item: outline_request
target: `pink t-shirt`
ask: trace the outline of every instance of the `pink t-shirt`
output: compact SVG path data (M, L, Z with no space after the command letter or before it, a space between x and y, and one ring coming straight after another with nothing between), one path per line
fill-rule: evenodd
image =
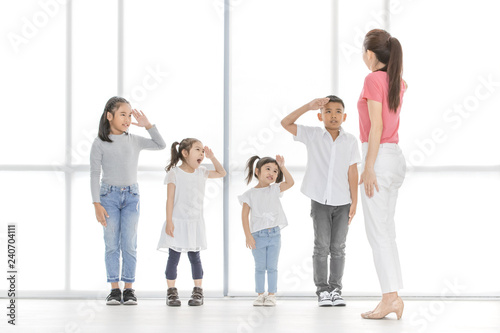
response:
M382 113L383 129L380 143L398 143L399 141L398 132L401 106L403 101L403 95L406 89L403 79L401 83L400 105L395 113L389 110L388 95L388 76L386 72L380 71L370 73L366 76L361 94L357 104L359 114L360 136L361 142L368 142L369 134L371 126L368 109L367 102L368 99L382 103Z

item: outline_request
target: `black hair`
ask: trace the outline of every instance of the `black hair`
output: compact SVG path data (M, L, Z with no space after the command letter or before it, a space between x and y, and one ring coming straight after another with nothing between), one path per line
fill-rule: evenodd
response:
M110 130L111 132L109 120L107 118L107 113L109 112L114 116L115 112L120 106L121 104L125 103L130 104L126 99L122 97L114 96L108 100L106 104L99 123L98 137L103 141L110 142L113 141L109 138Z
M270 163L274 163L277 165L278 169L278 175L275 183L279 183L283 181L283 175L282 171L277 162L274 158L270 157L266 157L260 158L259 156L255 155L248 159L246 169L248 170L246 180L248 185L251 181L253 176L258 179L256 172L257 168L260 172L261 167L266 164ZM256 160L259 160L255 166L255 173L254 170L254 164Z
M182 151L185 150L189 153L194 143L199 142L201 142L197 139L193 138L184 138L180 143L176 141L172 144L171 149L171 158L170 163L164 168L167 172L171 169L176 166L179 161L180 160L184 162L185 162L184 156L182 155ZM177 145L179 145L178 149Z
M329 102L340 103L342 106L344 110L345 108L345 106L343 100L338 97L334 95L328 95L330 96L326 96L326 98L329 98Z

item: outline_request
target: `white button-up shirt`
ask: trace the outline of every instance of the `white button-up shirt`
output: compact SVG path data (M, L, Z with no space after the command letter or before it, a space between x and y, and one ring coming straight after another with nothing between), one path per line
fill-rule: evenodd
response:
M347 133L341 128L339 135L335 141L327 130L322 127L316 127L297 125L297 134L293 140L305 143L307 150L308 156L306 169L304 178L301 188L301 192L311 199L319 203L332 206L339 206L352 203L348 178L348 170L351 165L359 163L361 159L357 140L354 135Z

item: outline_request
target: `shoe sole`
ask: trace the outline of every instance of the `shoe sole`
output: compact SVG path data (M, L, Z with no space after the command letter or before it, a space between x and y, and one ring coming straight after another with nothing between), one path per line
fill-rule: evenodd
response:
M321 307L329 307L333 305L331 302L320 302L317 304Z
M120 305L121 303L120 301L114 300L109 300L111 301L108 301L107 300L106 305Z
M253 304L253 306L255 306L260 307L265 305L263 304Z
M167 304L167 306L174 307L179 307L182 305L180 304L177 305L176 303L176 305L170 304Z
M137 305L137 301L129 300L123 303L125 305Z
M346 306L346 303L344 302L342 302L340 303L335 304L334 302L333 306Z

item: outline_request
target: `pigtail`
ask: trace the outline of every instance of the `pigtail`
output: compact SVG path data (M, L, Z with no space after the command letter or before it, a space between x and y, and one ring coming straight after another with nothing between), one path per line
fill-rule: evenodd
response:
M178 143L177 141L173 143L171 147L171 158L170 163L166 166L165 170L168 172L171 169L176 166L180 158L179 156L180 152L177 149L177 145L179 145L179 141Z
M246 167L247 173L247 175L245 179L247 183L247 185L251 182L252 178L254 175L254 164L257 159L260 159L260 157L256 155L248 159Z

